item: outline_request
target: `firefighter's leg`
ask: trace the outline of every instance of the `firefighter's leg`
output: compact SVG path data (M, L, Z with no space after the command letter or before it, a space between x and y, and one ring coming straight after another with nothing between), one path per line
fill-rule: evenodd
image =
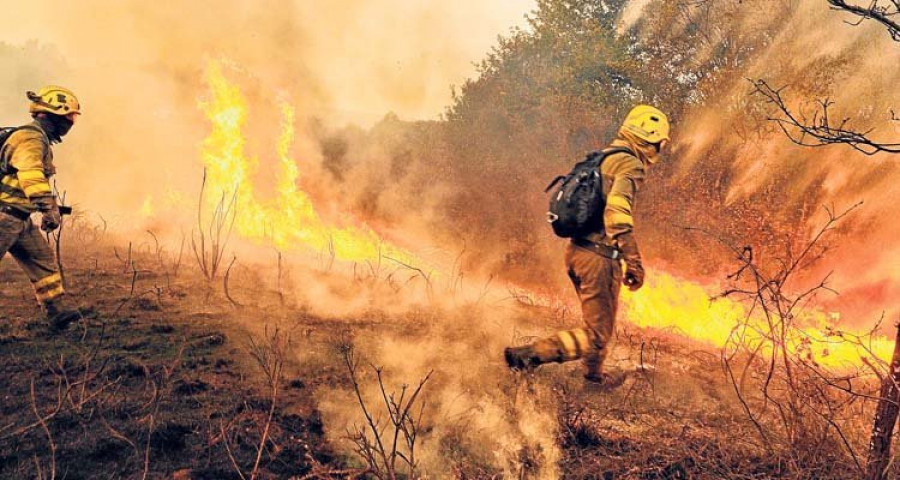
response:
M23 232L8 251L14 257L31 281L36 297L48 319L56 327L64 327L79 317L77 310L66 308L62 280L53 252L37 227L30 221L25 224Z
M621 276L621 271L617 262L570 244L566 252L566 263L569 275L581 300L585 327L562 331L527 346L506 349L505 354L508 365L513 368L530 368L541 364L555 362L565 362L584 359L588 365L589 373L598 372L608 349L608 344L612 336L616 297Z
M0 261L10 249L18 240L26 224L27 223L6 213L0 212Z
M574 337L579 330L590 342L589 348L582 349L581 355L587 368L586 377L593 380L601 378L603 364L612 347L617 306L622 274L619 262L596 254L570 244L566 256L570 276L581 301L584 328L571 331Z
M576 329L565 331L561 331L548 338L541 339L530 345L519 347L512 347L505 350L506 361L511 368L524 369L531 368L542 364L555 362L559 363L580 359L592 345L586 329Z
M62 282L55 259L54 255L48 243L42 236L40 231L32 222L28 221L17 242L13 244L9 251L27 275L33 286L37 300L43 304L48 301L52 301L64 293Z

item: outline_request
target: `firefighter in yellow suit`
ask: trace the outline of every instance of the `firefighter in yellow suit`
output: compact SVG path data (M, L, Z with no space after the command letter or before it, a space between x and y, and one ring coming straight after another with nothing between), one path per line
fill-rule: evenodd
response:
M582 359L586 366L585 380L612 386L623 379L603 372L603 364L612 346L620 285L624 284L632 290L640 289L644 281L644 270L634 234L633 210L636 192L644 180L646 172L669 142L669 124L667 116L653 106L639 105L628 114L616 138L609 146L626 148L634 153L613 153L602 162L601 169L606 205L603 216L604 228L583 238L575 238L566 246L565 257L567 271L581 301L584 327L559 332L529 345L505 349L505 357L510 369L526 370L547 362L565 362ZM625 264L624 276L620 262Z
M52 327L63 328L81 316L77 310L66 308L61 276L51 248L31 219L33 213L38 212L42 215L40 230L50 232L59 227L61 221L60 212L49 181L50 177L55 174L51 145L60 142L74 124L81 111L77 98L70 90L56 86L47 86L36 92L27 92L33 122L15 129L7 138L0 150L0 239L0 260L8 252L25 272L31 282L37 299Z

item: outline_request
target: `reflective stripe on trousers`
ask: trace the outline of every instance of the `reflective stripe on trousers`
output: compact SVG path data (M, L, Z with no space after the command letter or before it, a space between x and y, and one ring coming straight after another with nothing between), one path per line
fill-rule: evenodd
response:
M21 220L0 211L0 261L7 252L12 256L27 275L32 284L37 300L42 303L57 298L64 293L62 281L54 255L49 245L39 230L30 220Z
M541 362L563 362L584 359L589 373L599 373L612 345L614 333L618 299L622 278L622 269L619 261L607 258L570 243L567 247L565 255L567 271L581 302L584 327L558 332L553 336L538 341L533 346L536 355Z

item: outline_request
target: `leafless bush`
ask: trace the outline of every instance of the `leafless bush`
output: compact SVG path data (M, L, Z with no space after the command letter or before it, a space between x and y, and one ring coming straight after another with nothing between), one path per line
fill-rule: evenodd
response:
M34 418L32 422L19 426L11 424L0 429L0 440L22 439L34 430L39 429L47 440L49 457L46 473L39 459L35 456L34 460L37 478L56 479L58 470L57 459L58 446L52 432L51 425L56 418L68 412L81 422L88 422L92 417L101 417L104 405L120 382L120 378L109 378L105 373L108 359L99 360L99 354L102 350L105 338L102 328L95 345L81 344L73 344L74 355L67 356L62 354L43 365L43 369L52 376L52 386L50 390L56 393L50 397L49 402L39 397L36 391L36 378L32 377L29 382L29 405Z
M75 209L69 217L67 221L69 224L72 243L81 246L96 245L101 244L106 234L108 226L105 218L101 215L97 215L99 222L93 222L88 220L87 212Z
M789 246L785 256L765 265L750 246L738 248L721 239L717 239L735 254L740 266L728 278L730 286L716 298L737 297L747 303L749 313L743 322L735 326L722 352L722 365L739 401L758 434L762 446L774 453L787 455L787 467L799 470L818 463L830 446L842 446L854 468L862 475L863 471L858 452L865 436L865 423L859 421L868 401L878 398L872 373L858 369L837 371L821 366L814 352L827 351L838 344L851 344L869 364L884 372L886 364L873 353L871 346L874 330L860 336L834 330L821 339L805 331L804 315L814 308L817 294L832 291L827 285L828 277L811 287L794 292L794 277L823 257L827 249L822 240L858 204L839 214L827 208L828 220L811 238L796 251Z
M264 338L264 343L258 343L251 338L250 353L265 376L270 393L270 409L260 437L260 442L257 448L257 456L251 474L251 480L257 478L259 467L272 424L279 392L279 387L283 377L285 360L291 339L276 327L270 335L267 327Z
M359 374L360 362L355 356L352 348L348 347L344 349L344 358L355 395L366 421L364 425L356 425L353 430L348 430L348 437L355 445L357 454L366 462L368 473L381 480L395 480L399 478L415 479L420 477L417 469L416 446L421 431L426 402L419 398L423 388L432 375L432 370L422 379L414 389L405 384L401 386L400 392L389 392L384 382L383 372L381 368L370 365L376 377L383 404L384 412L380 414L372 410L372 406L365 401L361 388ZM383 418L387 412L387 420Z
M262 424L254 462L249 474L249 479L254 480L260 476L260 465L269 442L280 392L280 386L284 378L284 368L290 345L290 337L276 327L270 332L267 326L261 341L250 337L248 351L263 374L268 389L269 409L265 420ZM234 469L240 478L244 479L248 478L231 448L229 438L228 426L222 423L219 429L222 436L226 451Z
M205 277L210 281L215 279L221 267L225 249L230 238L237 212L236 206L237 194L237 187L229 198L226 192L222 192L221 196L210 218L204 223L203 207L206 184L206 169L204 171L197 209L197 229L192 232L191 244L198 266Z
M386 285L396 293L413 284L417 280L421 280L424 285L425 291L429 299L433 298L433 271L420 267L409 261L396 258L384 252L380 244L375 259L353 264L353 281L369 286Z
M151 448L151 441L155 430L161 404L164 399L168 397L172 378L175 373L181 365L184 353L185 345L181 344L176 354L168 364L164 364L155 372L148 366L143 366L147 383L151 393L150 398L145 407L147 412L140 422L148 424L146 436L143 459L143 469L142 480L147 478L150 470Z
M48 362L44 367L54 378L56 397L50 409L44 413L38 413L39 407L36 403L36 399L32 398L32 408L37 416L36 421L14 429L15 425L0 428L0 439L19 437L40 426L45 425L67 408L76 413L80 413L90 404L110 388L117 384L119 379L108 380L102 377L106 367L106 360L98 363L98 355L101 350L105 340L103 329L101 329L96 345L83 346L75 345L75 349L78 353L75 361L61 353L53 363Z
M55 480L56 476L56 455L57 447L47 423L47 422L39 411L37 405L34 383L34 379L32 379L30 385L30 395L32 411L38 423L47 437L48 445L50 452L50 469L49 476L50 480ZM43 480L44 473L39 460L36 456L34 459L38 478Z
M166 278L167 288L171 293L172 289L172 280L177 277L182 262L185 240L184 233L182 235L178 253L176 257L170 256L161 245L157 236L151 230L147 230L148 235L150 235L154 242L154 255L158 267Z
M431 272L426 272L422 269L413 265L396 259L386 255L382 257L398 265L400 270L411 272L411 274L406 281L406 285L417 278L421 278L424 282L426 286L426 291L430 298L433 292L431 277ZM397 269L387 277L390 280L397 271Z

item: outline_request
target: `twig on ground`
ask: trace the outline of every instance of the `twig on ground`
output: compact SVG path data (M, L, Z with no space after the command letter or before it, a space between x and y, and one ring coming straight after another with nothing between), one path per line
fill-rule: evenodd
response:
M233 299L229 291L229 283L230 273L233 266L236 260L236 255L235 255L227 268L225 274L223 278L223 289L226 297L231 304L235 307L241 307L242 305Z

